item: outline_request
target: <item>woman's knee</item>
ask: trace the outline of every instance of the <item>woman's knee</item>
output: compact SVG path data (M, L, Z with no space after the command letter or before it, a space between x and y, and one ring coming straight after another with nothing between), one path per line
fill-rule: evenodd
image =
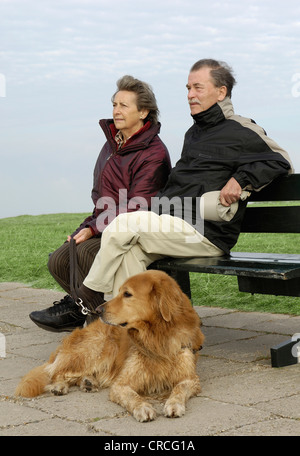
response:
M101 239L99 238L93 238L77 245L77 257L78 265L87 273L92 264L100 248L101 243Z
M61 265L64 265L64 268L69 262L69 245L67 244L63 244L62 246L53 252L49 254L48 263L47 265L50 272L53 273L51 272L57 273L57 272L61 267Z

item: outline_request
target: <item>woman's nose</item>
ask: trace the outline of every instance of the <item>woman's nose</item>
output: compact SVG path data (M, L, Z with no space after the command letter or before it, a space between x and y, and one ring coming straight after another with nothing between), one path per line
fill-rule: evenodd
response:
M119 107L118 106L114 106L113 111L113 115L121 113L120 112Z

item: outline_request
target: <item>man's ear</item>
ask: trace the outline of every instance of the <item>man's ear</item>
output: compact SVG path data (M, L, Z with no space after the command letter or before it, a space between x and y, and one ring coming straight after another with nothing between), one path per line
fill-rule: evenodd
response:
M218 88L218 100L219 102L224 100L226 98L227 94L227 88L226 86L222 86Z

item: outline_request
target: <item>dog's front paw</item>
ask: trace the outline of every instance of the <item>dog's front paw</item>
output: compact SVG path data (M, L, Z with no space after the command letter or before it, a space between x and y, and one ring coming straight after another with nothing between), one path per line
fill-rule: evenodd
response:
M80 384L80 389L85 392L93 392L98 391L98 385L95 380L87 377L83 378Z
M68 393L69 389L67 384L63 383L55 383L57 384L49 385L50 386L46 389L48 390L54 395L58 396L65 395Z
M154 420L156 417L156 413L154 409L150 404L144 403L134 409L133 411L133 415L136 420L140 422L146 422Z
M164 407L164 415L167 417L174 418L183 416L185 413L185 405L181 403L175 402L169 402L167 401Z

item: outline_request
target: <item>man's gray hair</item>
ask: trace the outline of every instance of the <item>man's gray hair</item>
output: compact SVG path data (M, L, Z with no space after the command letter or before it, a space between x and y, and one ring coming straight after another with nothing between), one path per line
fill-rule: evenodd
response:
M191 68L190 72L197 71L203 67L207 67L211 69L211 76L215 87L219 87L224 86L227 88L227 96L231 97L233 86L237 83L233 75L233 71L231 67L226 63L222 61L218 61L213 59L201 59L194 64Z

